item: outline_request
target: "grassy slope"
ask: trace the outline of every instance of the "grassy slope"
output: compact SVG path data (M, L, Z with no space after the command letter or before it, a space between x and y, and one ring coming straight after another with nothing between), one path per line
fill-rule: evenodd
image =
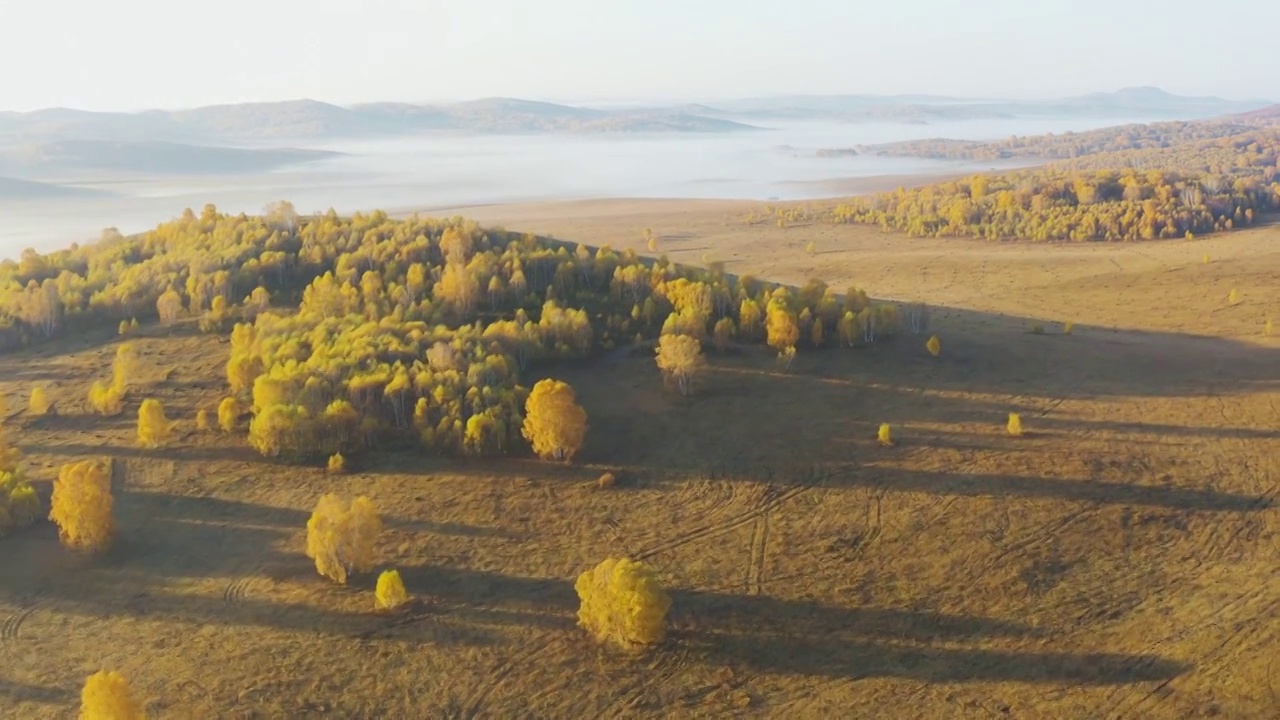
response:
M650 357L617 355L585 365L544 368L573 383L592 420L587 447L574 467L547 465L522 458L468 463L411 455L374 455L349 478L263 462L237 437L187 435L169 451L136 450L130 418L141 396L157 396L190 431L195 406L218 399L227 346L208 336L152 328L137 343L151 374L119 420L86 417L82 398L92 376L107 373L113 340L83 338L0 359L0 389L23 399L32 382L51 382L63 412L52 419L15 418L33 476L48 480L61 462L107 452L124 461L118 511L123 540L112 556L93 563L65 554L48 524L6 540L0 566L0 714L36 718L68 714L83 677L103 666L122 669L165 716L276 717L326 713L347 717L500 716L847 716L849 712L921 717L1179 717L1215 711L1225 717L1264 717L1280 704L1271 660L1280 631L1276 479L1280 474L1276 340L1259 338L1262 317L1280 315L1278 230L1264 228L1200 242L1096 247L995 246L957 241L911 241L854 228L746 228L722 222L719 210L683 216L660 204L640 204L636 213L527 222L586 241L640 246L640 227L651 226L677 260L729 259L730 270L789 280L857 281L883 295L950 304L933 315L944 356L930 360L912 335L875 349L801 354L791 376L775 375L770 356L752 348L718 358L691 400L665 393ZM624 552L651 560L675 591L672 640L662 649L635 662L595 648L574 626L573 576L606 555ZM320 580L302 554L305 517L321 492L369 492L389 514L385 553L423 603L394 620L372 613L371 577L342 589ZM1020 410L1031 436L1015 440L1002 435L1004 416ZM601 492L591 482L604 468L621 470L621 487ZM891 421L899 447L878 449L874 428ZM1053 319L1075 319L1075 335L1057 335ZM1026 332L1034 321L1049 325L1046 336ZM1226 307L1231 286L1244 300ZM801 251L815 237L819 254Z

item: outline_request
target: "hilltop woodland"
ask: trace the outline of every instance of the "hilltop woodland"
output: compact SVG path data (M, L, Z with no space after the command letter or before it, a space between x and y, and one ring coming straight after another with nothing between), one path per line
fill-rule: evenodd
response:
M1180 238L1250 226L1280 206L1280 128L1211 122L1125 126L1086 133L1017 138L990 144L943 140L910 142L874 149L881 154L976 160L1027 157L1064 159L1043 167L1000 174L971 176L962 180L874 195L837 206L823 217L829 222L874 224L914 236L957 236L989 239L1116 241ZM781 225L796 218L781 210L776 219ZM748 222L775 219L753 215Z
M527 389L520 382L532 363L582 358L675 333L694 339L694 356L700 344L769 343L787 366L798 347L849 346L873 342L898 328L896 305L873 306L861 290L849 289L842 297L817 280L798 290L726 275L720 268L694 269L619 253L482 228L466 220L390 219L383 213L299 217L283 203L263 217L221 214L211 205L134 238L110 235L97 243L43 255L28 250L19 261L0 262L1 337L7 346L36 342L81 328L109 323L126 336L141 322L189 323L206 332L230 333L226 397L218 407L202 410L200 425L215 411L222 429L247 432L247 442L266 456L308 462L339 454L356 455L371 448L417 446L442 454L488 455L518 452ZM105 415L121 413L128 391L128 343L122 344L111 382L85 387L92 408ZM665 358L658 363L686 393L699 358ZM167 438L148 432L148 445Z

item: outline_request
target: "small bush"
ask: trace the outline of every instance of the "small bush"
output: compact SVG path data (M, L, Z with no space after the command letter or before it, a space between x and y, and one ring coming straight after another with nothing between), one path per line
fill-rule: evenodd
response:
M59 527L61 542L68 548L94 553L103 552L109 548L115 532L110 470L104 462L82 461L63 466L53 484L49 519Z
M376 605L378 609L390 610L402 606L410 600L400 575L397 570L391 569L381 573L377 580L375 592Z
M204 432L210 430L209 411L203 407L197 410L195 418L195 423L197 431Z
M1074 327L1074 323L1070 321L1066 321L1063 325L1062 331L1064 335L1072 335Z
M1021 419L1019 414L1010 412L1008 417L1007 426L1007 432L1010 437L1019 437L1023 435L1023 429Z
M0 471L0 537L31 524L39 514L39 500L33 488L16 471Z
M1264 336L1271 337L1274 333L1274 328L1272 319L1267 319L1264 325Z
M580 576L575 583L575 589L580 599L579 624L600 640L614 643L625 648L655 644L661 641L665 633L665 619L671 604L670 597L658 582L652 569L644 563L630 560L609 558Z
M934 357L939 357L942 349L940 339L935 334L927 341L926 346L927 351Z
M881 446L886 447L891 447L895 444L892 438L891 427L889 423L883 423L879 426L878 435L878 441Z
M1230 292L1228 296L1228 303L1231 305L1237 305L1240 301L1240 297L1237 289L1233 288Z
M376 508L368 497L360 496L350 503L333 494L326 494L320 499L307 524L307 556L314 560L319 574L345 585L350 573L370 571L374 566L376 546L382 527Z
M91 386L88 397L89 404L96 413L106 416L117 415L123 411L124 392L116 387L107 385L98 381Z
M327 464L327 471L332 474L342 474L346 472L346 461L344 457L341 453L335 453L329 457Z
M605 489L611 488L615 486L617 482L616 476L610 472L604 472L598 479L596 484L598 488Z
M88 678L83 688L81 697L80 720L145 720L144 704L134 697L126 679L118 673L104 670L94 674Z
M1034 324L1031 330L1032 333L1038 335L1043 335L1045 332L1044 326L1041 324Z
M29 399L28 406L28 412L34 416L41 416L45 415L50 411L52 404L48 397L46 389L42 386L37 386L32 389Z
M227 433L235 432L240 412L239 405L235 398L227 397L220 402L217 410L219 425L222 430Z
M146 448L159 448L168 442L172 433L172 423L166 418L162 404L157 400L148 398L142 402L138 414L137 436L139 445Z

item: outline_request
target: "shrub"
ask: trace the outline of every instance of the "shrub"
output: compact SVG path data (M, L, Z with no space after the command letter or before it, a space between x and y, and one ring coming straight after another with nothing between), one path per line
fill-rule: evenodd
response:
M82 461L63 466L53 484L49 519L59 527L61 542L68 548L96 553L108 550L115 532L110 470L104 462Z
M522 430L524 436L531 444L535 453L545 459L570 460L583 444L587 427L587 414L576 402L574 391L567 383L552 379L544 379L535 384L526 403L526 415Z
M927 351L934 357L939 357L942 349L940 339L935 334L927 341L926 346Z
M1264 325L1264 336L1268 336L1268 337L1273 335L1274 328L1272 319L1267 319Z
M617 481L616 476L610 472L604 472L598 479L596 484L598 488L605 489L614 487Z
M39 500L33 488L22 477L17 471L0 471L0 537L31 524L39 514Z
M574 584L581 603L578 615L579 624L600 640L614 643L627 648L658 643L665 634L665 619L671 603L670 597L659 584L652 569L644 563L630 560L609 558L580 576Z
M891 427L889 423L883 423L879 425L878 436L878 441L881 446L886 447L891 447L895 444L892 438Z
M83 688L81 697L80 720L145 720L144 704L134 697L126 679L118 673L104 670L94 674L88 678Z
M346 472L346 462L344 456L340 453L335 453L328 458L327 467L328 472L332 474L342 474Z
M1023 431L1021 419L1019 414L1011 412L1008 417L1007 426L1007 432L1009 436L1015 437L1019 437L1023 435Z
M391 569L381 573L377 580L375 592L376 605L377 609L391 610L403 605L410 600L400 575L397 570Z
M37 386L32 389L29 399L28 410L31 415L38 416L42 416L48 413L52 406L52 404L47 395L46 389L42 386Z
M1228 303L1232 305L1237 305L1240 301L1240 297L1237 289L1233 288L1230 292L1228 296Z
M333 494L327 494L320 498L307 524L307 556L314 560L319 574L345 585L350 573L370 571L374 566L376 545L382 526L377 510L369 498L362 496L349 503Z
M204 432L210 430L209 414L208 410L205 408L198 408L195 418L195 423L197 431Z
M88 399L90 406L98 413L105 416L116 415L123 411L124 393L116 388L105 384L97 380L90 388Z
M687 335L661 335L656 353L656 363L669 382L674 382L682 395L687 396L691 390L694 377L705 367L705 359L702 353L701 344L698 340Z
M1062 333L1066 335L1069 335L1073 333L1074 323L1070 321L1066 321L1063 325Z
M172 423L166 418L162 404L157 400L149 398L144 400L139 408L137 433L139 446L150 448L158 448L167 443L172 433Z
M1035 324L1030 331L1034 334L1041 335L1045 332L1043 324Z
M224 432L230 433L235 431L240 412L238 404L235 398L230 397L226 397L218 405L217 412L219 425Z

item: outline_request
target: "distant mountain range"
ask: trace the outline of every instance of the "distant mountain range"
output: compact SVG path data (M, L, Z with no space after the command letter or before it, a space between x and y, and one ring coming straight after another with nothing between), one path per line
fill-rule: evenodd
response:
M344 107L312 100L209 106L187 110L108 113L56 108L23 113L0 112L0 175L39 181L63 182L110 173L177 174L255 172L332 157L334 153L274 146L283 143L302 145L358 138L390 137L434 133L578 134L595 133L720 133L753 131L780 121L881 122L924 123L949 120L1030 117L1150 118L1191 120L1252 111L1267 112L1268 101L1230 101L1213 97L1183 97L1145 86L1049 101L972 100L928 95L799 95L740 99L709 104L606 109L506 98L493 98L450 104L373 103Z

